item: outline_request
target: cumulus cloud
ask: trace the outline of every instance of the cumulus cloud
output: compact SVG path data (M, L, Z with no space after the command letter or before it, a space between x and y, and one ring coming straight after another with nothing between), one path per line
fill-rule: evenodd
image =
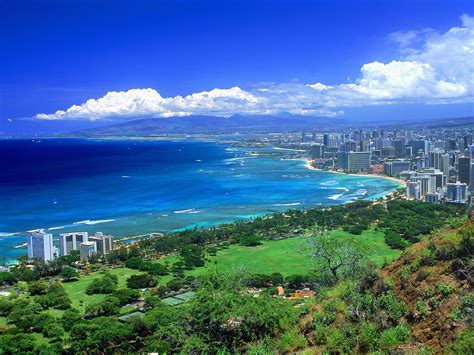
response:
M334 117L343 114L344 107L411 102L432 103L474 102L474 18L464 14L461 18L462 26L453 27L444 33L437 33L429 28L418 31L397 32L389 35L389 39L398 43L400 47L400 58L387 63L375 61L362 65L359 77L356 81L330 85L318 82L305 84L296 82L276 84L263 84L259 87L247 90L236 87L199 92L184 96L162 97L159 92L153 89L133 89L121 92L112 91L97 99L90 99L80 105L73 105L65 111L61 110L48 114L39 113L34 118L46 120L69 119L85 119L94 120L111 118L162 117L198 115L209 115L227 117L236 114L277 114L285 112L293 114Z

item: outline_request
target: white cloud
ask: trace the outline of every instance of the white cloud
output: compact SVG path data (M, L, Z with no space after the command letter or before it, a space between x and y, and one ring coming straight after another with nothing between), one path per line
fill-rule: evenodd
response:
M474 102L474 18L463 14L461 27L453 27L446 32L439 34L430 29L393 33L388 37L400 45L400 59L385 63L376 61L362 65L359 78L353 82L330 85L318 82L314 84L304 84L296 82L278 84L268 83L247 91L237 87L199 92L185 96L163 97L154 89L133 89L121 92L113 91L98 99L91 99L80 105L74 105L64 111L60 110L50 114L37 114L34 118L47 120L66 119L85 119L94 120L111 118L162 117L197 115L209 115L226 117L236 114L278 114L284 112L301 115L327 116L331 117L343 114L343 107L410 102L435 103Z
M362 74L362 78L358 80L356 84L343 84L339 86L342 89L351 90L365 95L368 99L379 100L412 99L416 99L425 98L430 99L456 97L464 95L466 91L466 87L461 83L444 81L440 79L430 64L413 61L393 61L387 64L378 62L374 62L363 65L361 70Z

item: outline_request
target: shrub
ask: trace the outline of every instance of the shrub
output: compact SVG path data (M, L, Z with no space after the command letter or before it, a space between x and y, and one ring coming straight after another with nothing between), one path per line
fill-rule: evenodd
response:
M378 307L387 311L389 317L395 322L403 316L408 312L408 308L405 302L398 300L393 292L390 291L384 294L383 294L377 298Z
M349 353L351 349L349 342L348 344L348 339L345 335L340 329L336 328L328 328L326 339L327 350L331 352L344 353Z
M380 346L382 350L389 351L394 348L399 344L404 343L410 340L411 336L411 332L410 328L406 325L401 324L393 328L390 328L382 332L380 336Z
M364 322L360 324L360 348L363 352L367 352L374 351L378 348L379 338L379 334L377 330L377 326L374 323Z
M462 319L472 312L472 308L474 308L474 295L468 295L464 297L463 297L460 303L453 311L451 315L451 319L457 321ZM467 310L471 310L470 312Z
M428 306L424 303L423 299L418 299L415 306L417 313L421 318L424 318L428 316L431 312Z
M430 272L426 270L422 270L418 272L415 278L416 283L417 282L420 282L426 279L430 274Z
M456 289L452 286L448 284L442 283L437 283L435 286L437 293L441 294L443 297L444 298L445 298L455 291Z
M472 324L471 327L457 336L454 342L451 347L452 354L474 354L474 327Z
M299 349L303 348L307 346L307 342L305 338L299 334L298 334L297 330L291 330L291 331L284 333L280 338L279 343L278 341L278 346L282 351L287 352L292 352Z
M318 345L322 345L326 344L327 340L327 336L329 327L326 326L326 325L319 323L315 323L314 326L314 335L316 342Z

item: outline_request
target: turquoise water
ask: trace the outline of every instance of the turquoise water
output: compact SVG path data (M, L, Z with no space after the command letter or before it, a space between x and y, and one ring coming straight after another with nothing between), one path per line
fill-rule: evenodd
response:
M165 232L198 226L204 227L289 209L346 203L355 199L376 197L397 187L396 183L391 180L344 175L306 169L303 161L283 160L279 157L258 155L268 150L252 148L236 148L224 143L168 141L102 141L71 139L53 139L40 141L22 140L0 141L0 162L6 171L0 177L0 256L9 260L27 251L13 247L26 242L25 231L44 227L56 236L60 233L72 231L104 232L112 234L118 238L157 231Z

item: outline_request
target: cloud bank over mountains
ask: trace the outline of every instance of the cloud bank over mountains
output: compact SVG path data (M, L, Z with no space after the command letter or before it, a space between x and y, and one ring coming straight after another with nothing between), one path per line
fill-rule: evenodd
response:
M386 63L376 61L362 65L359 78L353 82L329 85L322 83L284 83L267 85L250 90L246 90L236 87L199 92L184 96L162 97L159 92L153 89L133 89L122 92L111 91L99 99L89 99L85 103L49 114L39 113L34 118L44 120L79 119L96 120L114 118L160 117L199 115L206 115L228 117L235 114L246 115L258 115L286 113L300 115L333 117L344 114L344 108L372 105L406 103L446 104L453 103L474 102L474 18L463 14L461 26L450 28L446 33L438 33L430 29L393 33L388 38L400 45L400 57L396 60Z

